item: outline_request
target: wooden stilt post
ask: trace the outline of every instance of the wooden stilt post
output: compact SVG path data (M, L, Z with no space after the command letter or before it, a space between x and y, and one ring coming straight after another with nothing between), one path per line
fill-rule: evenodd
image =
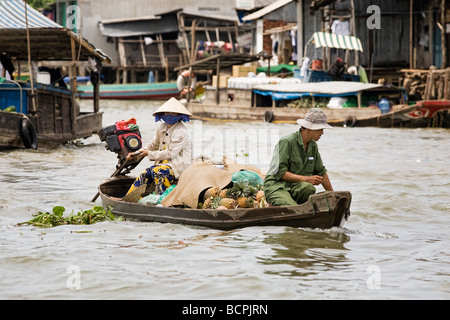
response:
M188 89L187 98L187 102L190 102L191 94L190 90L192 79L192 67L189 68L188 82L187 91Z
M447 67L447 43L446 38L447 40L446 25L446 0L441 0L441 6L440 10L441 12L440 19L442 27L441 34L441 41L442 59L441 68L444 69Z
M216 72L217 76L216 91L216 104L219 105L220 101L220 57L218 57L217 60Z
M75 40L72 36L71 39L71 44L72 60L69 71L70 77L70 84L72 93L71 100L72 104L71 108L72 122L72 133L75 134L77 129L77 122L76 124L77 116L76 94L77 92L77 83L76 62L76 53Z
M122 82L123 84L127 84L127 80L128 74L126 67L127 67L127 60L125 50L125 46L122 38L119 38L118 41L118 49L120 61L120 65L122 70L123 77Z
M35 91L34 84L34 72L31 60L31 51L30 36L28 24L28 19L27 0L25 0L25 13L26 27L27 39L28 61L28 65L30 77L31 95L31 105L29 105L29 111L32 112L37 112L37 107Z

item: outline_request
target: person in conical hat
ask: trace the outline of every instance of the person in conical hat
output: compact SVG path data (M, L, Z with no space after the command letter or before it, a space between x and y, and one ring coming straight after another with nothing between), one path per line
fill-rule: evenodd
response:
M183 104L178 101L177 99L172 97L156 110L153 114L154 117L155 115L155 121L157 122L162 119L163 119L163 115L166 113L172 114L181 115L181 120L185 121L183 122L188 122L190 117L193 115L185 108Z
M330 191L334 191L319 152L317 142L323 134L323 130L332 128L327 122L327 117L323 110L318 108L313 108L309 110L304 119L300 119L296 122L301 126L298 131L281 138L275 149L269 171L265 178L263 186L264 193L267 201L271 206L285 206L301 204L307 201L310 195L314 194L316 190L315 186L322 185L325 190Z
M188 130L184 123L189 121L192 115L176 98L171 98L158 108L153 114L156 122L161 122L157 128L154 137L146 147L128 155L129 160L134 156L143 157L148 157L150 161L155 161L154 165L146 169L136 179L127 194L128 194L144 184L150 185L155 183L155 194L161 194L171 186L182 173L192 162L192 141Z

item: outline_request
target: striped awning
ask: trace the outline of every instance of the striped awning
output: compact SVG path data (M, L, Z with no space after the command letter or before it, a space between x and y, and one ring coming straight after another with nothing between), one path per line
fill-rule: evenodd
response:
M346 49L359 51L364 52L359 38L352 36L347 36L329 33L321 32L315 32L313 35L311 40L313 40L316 48L324 47L342 49Z
M26 29L25 8L25 2L21 0L0 0L0 29ZM62 26L49 19L43 15L39 12L28 5L27 7L28 25L29 28L63 28Z

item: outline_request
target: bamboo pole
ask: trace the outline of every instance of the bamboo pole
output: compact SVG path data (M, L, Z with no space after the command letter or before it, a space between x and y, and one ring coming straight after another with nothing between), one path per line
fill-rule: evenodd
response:
M216 72L217 76L216 91L216 104L219 105L220 101L220 57L217 58Z
M120 67L123 67L122 71L122 75L123 77L122 82L123 84L127 84L127 80L128 74L126 67L127 67L127 60L126 55L125 46L122 40L124 38L119 38L118 41L118 49L120 61Z
M71 44L72 60L69 71L70 75L70 83L72 94L71 99L72 129L72 133L75 134L77 130L77 108L76 101L77 85L76 58L76 50L75 39L71 37Z
M25 0L25 16L26 28L27 40L28 60L28 65L30 77L31 95L31 107L29 111L33 112L37 112L36 99L34 87L34 74L31 61L31 52L30 35L29 30L28 19L27 0Z
M441 41L442 59L441 68L444 69L447 67L447 45L446 36L447 38L446 29L446 0L441 0L441 9L440 7L441 13L440 18L442 27L441 34Z
M450 68L447 68L445 73L444 88L444 100L448 100L450 98L450 94L449 90L450 90L449 86L450 76Z
M411 69L415 68L414 67L413 60L414 60L413 55L413 46L414 48L413 41L413 0L410 0L410 4L409 23L409 46L410 44L409 54L410 64L409 62L410 68Z
M196 38L196 28L197 20L194 19L192 22L191 31L191 50L190 61L192 64L195 60L196 56L195 48Z
M144 67L145 66L147 66L146 54L145 53L144 41L141 35L139 38L141 54Z
M351 8L351 33L353 36L357 36L356 31L355 12L355 5L354 0L351 0L350 4ZM355 52L355 61L354 61L356 66L359 66L359 52L358 50L354 50ZM348 49L347 51L346 55L348 53Z

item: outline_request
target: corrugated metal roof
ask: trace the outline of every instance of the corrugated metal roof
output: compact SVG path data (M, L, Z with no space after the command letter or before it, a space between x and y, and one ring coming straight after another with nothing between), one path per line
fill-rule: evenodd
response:
M253 13L242 18L243 21L249 21L258 19L292 2L294 0L279 0L275 2L274 2L263 8Z
M151 35L161 33L171 33L179 31L179 24L176 16L180 13L185 17L192 18L198 18L217 22L223 24L238 23L238 17L211 15L212 14L206 15L187 9L176 9L158 14L153 16L107 20L100 21L99 25L100 31L103 36L112 37L126 37Z
M25 2L21 0L0 0L0 29L4 28L7 29L26 29L25 8ZM30 28L63 28L62 26L49 19L36 10L29 6L27 6L28 26Z
M44 60L72 60L72 39L75 43L77 52L80 60L87 60L88 57L94 56L107 63L111 63L111 59L105 54L96 48L80 35L52 21L28 5L27 8L27 15L25 15L25 2L21 0L0 0L0 52L5 52L8 56L21 60L26 60L28 57L27 35L26 26L26 16L28 17L28 21L30 45L30 53L33 60L41 61Z

